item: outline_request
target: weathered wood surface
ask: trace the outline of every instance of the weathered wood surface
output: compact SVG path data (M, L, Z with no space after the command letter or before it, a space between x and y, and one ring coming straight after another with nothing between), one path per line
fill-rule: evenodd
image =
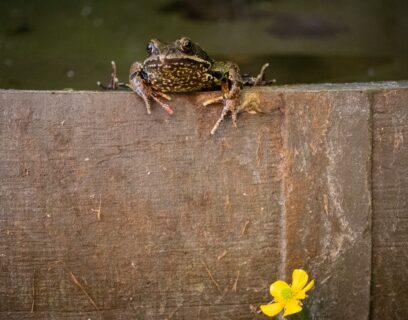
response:
M169 116L156 106L151 116L146 115L141 101L130 93L0 91L0 319L262 319L250 308L269 301L268 286L277 277L289 279L292 268L305 267L317 283L308 304L318 319L370 318L371 238L389 259L373 267L374 275L371 291L374 300L371 310L373 315L395 302L389 294L406 297L407 274L395 275L395 266L402 268L406 260L400 260L381 241L399 242L401 256L408 239L402 230L398 239L392 233L385 238L371 234L372 208L371 204L372 172L372 139L373 101L378 101L375 110L382 106L392 111L394 100L383 98L391 94L407 94L408 83L385 83L381 84L297 86L248 90L246 95L259 97L264 114L240 114L237 131L227 120L213 138L209 132L220 111L219 107L200 107L201 103L216 93L173 96L174 116ZM399 175L400 185L393 187L402 207L392 219L396 224L406 210L407 176ZM403 162L407 160L406 144L401 141L396 165L404 171ZM374 218L372 231L388 232L388 217L380 213L377 218L387 221L377 226ZM406 134L408 125L402 121L399 133ZM381 162L381 149L374 147L374 153ZM388 145L384 142L385 160L389 161ZM399 104L401 112L407 112L406 104ZM402 262L390 266L392 258ZM391 185L391 176L383 177Z
M319 289L319 297L314 296L311 310L316 319L354 319L357 313L359 319L368 319L371 257L370 253L371 243L370 227L371 217L371 183L370 179L371 163L370 103L366 93L358 91L303 92L296 95L287 94L285 98L285 125L286 143L284 163L285 168L284 175L285 219L286 229L285 240L285 257L281 264L286 263L286 274L300 265L305 265L312 271Z
M373 136L374 140L373 159L373 255L372 319L402 319L406 319L408 315L408 90L387 90L373 94Z

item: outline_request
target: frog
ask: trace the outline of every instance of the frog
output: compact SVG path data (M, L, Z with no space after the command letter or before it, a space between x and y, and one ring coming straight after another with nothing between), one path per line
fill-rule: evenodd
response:
M173 110L168 102L171 101L170 93L185 93L197 91L220 90L222 95L204 102L203 106L219 103L223 104L222 112L210 132L213 136L229 112L230 112L233 126L237 128L237 116L240 111L241 95L244 85L258 85L264 82L265 71L269 64L265 63L257 77L251 77L247 75L241 75L239 67L236 63L229 61L218 61L213 59L203 50L199 44L194 42L189 37L182 37L171 43L163 42L157 39L151 39L146 48L148 56L143 62L135 62L130 66L128 84L120 83L117 76L116 63L112 61L111 79L108 85L103 85L98 81L98 85L104 89L115 90L122 86L128 87L144 100L147 113L151 114L152 100L156 102L169 114L173 114Z

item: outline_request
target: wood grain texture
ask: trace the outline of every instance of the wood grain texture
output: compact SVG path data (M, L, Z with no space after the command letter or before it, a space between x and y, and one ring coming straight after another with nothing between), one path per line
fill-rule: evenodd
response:
M386 90L374 93L372 97L373 101L373 135L374 139L373 152L373 265L372 302L371 308L372 319L406 319L408 312L408 187L408 89L403 90Z
M252 316L249 305L268 301L269 280L276 274L280 257L279 200L280 116L278 111L255 117L247 114L240 117L240 130L234 130L228 120L215 138L208 134L219 113L219 109L198 107L206 97L201 95L176 97L173 102L176 113L170 117L157 107L151 116L147 116L140 101L131 93L79 93L3 92L1 96L0 195L1 208L0 241L1 259L0 312L1 318L66 319L142 319L191 318L246 319ZM98 307L98 311L71 277L71 272Z
M305 267L317 282L308 304L317 319L340 319L358 314L360 319L369 319L371 267L371 236L384 255L394 256L395 252L380 242L407 244L403 232L381 237L371 233L371 171L372 143L372 108L384 106L384 110L406 112L404 104L394 110L392 99L372 98L377 94L406 92L408 83L312 85L245 90L245 101L256 101L262 113L239 115L237 131L227 119L214 137L209 133L220 112L220 107L201 107L202 102L218 93L174 95L172 105L175 112L171 117L156 105L151 116L146 115L143 103L131 93L0 91L0 319L262 319L250 309L271 300L268 291L270 283L278 278L289 280L292 268ZM395 301L389 298L389 293L403 294L406 286L387 287L386 282L396 278L393 271L383 274L382 269L392 267L385 259L373 279L385 290L381 293L371 286L374 303L370 311L389 310ZM387 235L388 218L376 212L372 231ZM382 154L389 153L384 141L384 149L374 145L374 156L381 160ZM402 171L405 153L397 153L395 158ZM401 123L401 133L406 134L406 124ZM400 187L407 181L400 175Z
M309 301L310 308L316 319L353 319L357 313L359 319L369 319L369 294L371 265L371 236L369 231L371 219L371 160L370 104L365 93L358 91L302 93L287 95L285 99L285 133L284 190L285 200L282 221L286 230L286 245L283 251L286 258L281 262L287 276L295 268L302 267L312 271L311 275L316 281L319 298Z

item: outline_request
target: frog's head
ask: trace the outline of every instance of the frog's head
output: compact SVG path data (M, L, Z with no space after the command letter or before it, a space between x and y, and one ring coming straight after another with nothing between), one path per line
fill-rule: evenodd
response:
M150 64L161 65L177 65L180 63L187 63L185 64L196 63L211 66L212 61L207 54L198 44L193 42L188 37L183 37L178 39L173 43L168 44L164 43L157 39L152 39L147 46L148 57L144 63L145 66Z
M155 39L151 40L147 47L148 57L143 64L143 70L144 78L157 90L164 92L187 92L213 86L214 80L211 70L213 62L204 50L197 44L193 42L188 38L183 37L173 42L168 44Z

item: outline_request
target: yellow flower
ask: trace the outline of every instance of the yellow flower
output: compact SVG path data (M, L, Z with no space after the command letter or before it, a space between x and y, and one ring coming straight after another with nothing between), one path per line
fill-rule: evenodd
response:
M274 299L272 303L260 306L262 312L266 315L270 317L276 316L279 313L284 309L283 317L300 312L302 309L302 304L300 300L306 299L306 292L312 288L314 284L314 279L307 284L308 280L308 275L303 269L294 269L292 276L292 285L288 285L285 281L279 280L271 284L270 289L270 293Z

